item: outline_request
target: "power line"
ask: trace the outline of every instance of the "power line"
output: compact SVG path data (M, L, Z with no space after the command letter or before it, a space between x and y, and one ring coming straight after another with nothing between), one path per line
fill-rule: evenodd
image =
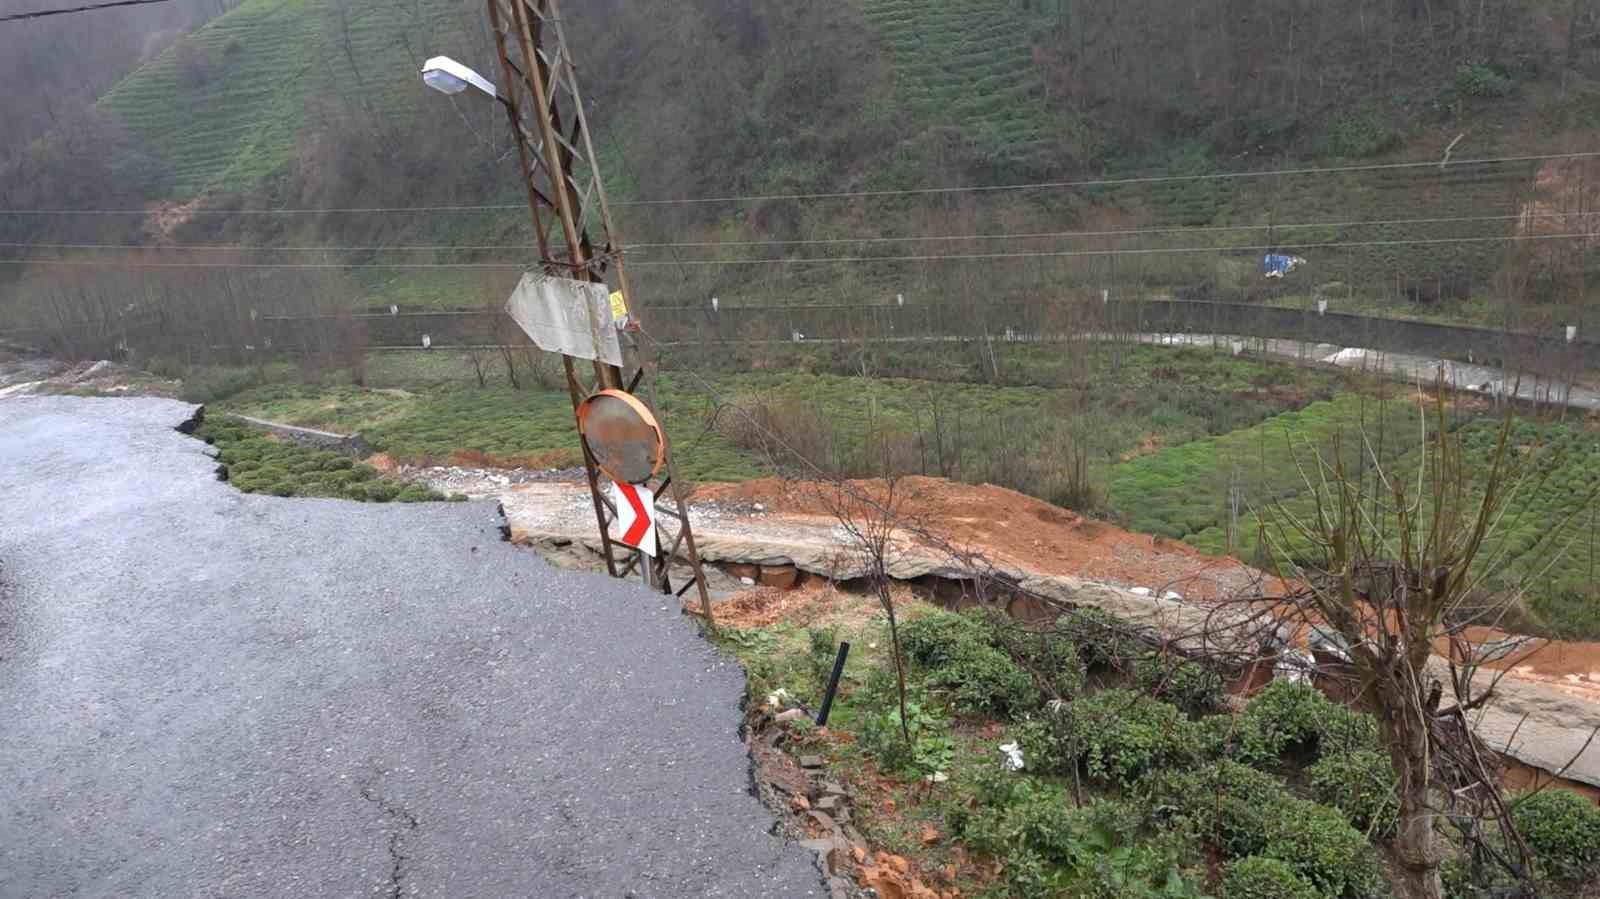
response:
M39 18L119 7L143 5L166 2L168 0L115 0L111 2L69 8L44 10L0 16L0 22L4 22Z
M1178 226L1159 228L1087 231L999 232L953 235L866 236L834 238L715 241L647 242L628 244L624 249L699 248L938 242L991 240L1066 239L1090 237L1142 236L1166 234L1203 233L1434 224L1455 224L1600 216L1600 211L1564 213L1521 213L1478 216L1205 226ZM0 242L0 247L58 249L164 251L273 252L401 252L511 250L536 250L533 244L437 244L273 246L233 244L165 244L161 245L29 242Z
M902 189L776 194L735 195L672 199L654 199L612 202L612 206L642 207L728 203L842 199L1066 189L1078 187L1102 187L1228 179L1238 179L1420 169L1453 169L1473 166L1600 157L1600 151L1591 151L1447 161L1427 161L1254 171L1206 173L1020 183L1002 185L935 187ZM188 215L274 215L385 214L435 212L466 212L524 210L523 204L398 206L207 210L192 210ZM57 209L3 209L0 214L21 215L149 215L149 209Z
M804 264L818 264L935 261L971 261L975 260L1192 254L1197 253L1321 249L1479 243L1506 241L1515 242L1572 239L1592 240L1595 235L1587 233L1564 233L1545 235L1519 235L1298 243L1176 248L1172 247L1150 248L876 256L789 258L781 257L728 260L710 259L633 261L634 266ZM298 269L321 270L378 269L439 269L526 270L527 264L514 262L449 263L197 263L142 263L25 257L0 259L0 265L28 265L142 269Z

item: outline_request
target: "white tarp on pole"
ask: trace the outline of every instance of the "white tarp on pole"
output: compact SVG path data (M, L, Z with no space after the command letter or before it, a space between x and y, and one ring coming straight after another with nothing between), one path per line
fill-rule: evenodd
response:
M530 273L524 274L507 302L506 312L542 350L622 366L622 353L611 310L610 289L604 284Z

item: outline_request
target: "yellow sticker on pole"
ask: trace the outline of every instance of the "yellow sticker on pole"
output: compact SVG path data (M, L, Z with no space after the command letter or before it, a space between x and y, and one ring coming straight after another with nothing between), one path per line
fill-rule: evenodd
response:
M623 292L619 289L610 294L610 305L614 320L621 323L627 317L628 313Z

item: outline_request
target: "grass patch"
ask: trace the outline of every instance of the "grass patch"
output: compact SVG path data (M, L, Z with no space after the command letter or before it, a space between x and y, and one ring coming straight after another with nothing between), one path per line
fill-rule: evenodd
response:
M851 376L806 368L831 367L835 360L803 355L785 358L802 367L757 371L663 372L657 387L683 476L696 480L739 480L771 473L775 460L750 434L740 434L749 417L722 404L770 410L775 428L797 430L795 446L826 469L854 475L881 474L886 459L894 471L1000 484L1068 505L1092 509L1082 494L1063 490L1056 459L1030 460L1031 448L1081 444L1084 479L1103 486L1117 461L1253 423L1332 392L1345 376L1336 372L1298 372L1288 365L1190 349L1126 347L1102 354L1093 344L1078 354L1046 348L1010 348L1003 359L1005 372L1031 373L1031 383L991 384L960 380L978 373L951 368L946 379ZM533 460L547 468L580 464L567 393L527 383L518 391L505 382L499 358L489 359L490 384L480 388L465 353L373 353L366 368L365 388L340 382L255 384L242 369L239 382L215 393L226 411L343 433L360 432L374 447L405 463L444 462L462 451L512 464ZM916 360L885 355L881 368L910 370Z

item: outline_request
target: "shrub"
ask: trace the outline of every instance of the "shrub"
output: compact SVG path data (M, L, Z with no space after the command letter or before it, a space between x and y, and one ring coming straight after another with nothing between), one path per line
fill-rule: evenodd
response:
M1014 662L1007 654L990 646L969 644L953 661L929 674L927 684L950 691L957 708L968 714L1000 717L1023 714L1040 706L1040 694L1031 676Z
M1158 765L1192 758L1194 738L1190 723L1176 707L1123 689L1110 689L1067 703L1052 719L1046 754L1056 760L1056 766L1082 764L1089 776L1129 786Z
M403 487L393 498L399 502L405 503L428 502L443 498L438 494L425 486L414 484Z
M1322 155L1349 158L1362 158L1377 155L1392 146L1398 138L1388 113L1375 103L1367 102L1331 115L1318 142L1318 150Z
M1251 765L1275 765L1284 754L1309 754L1315 752L1327 721L1336 715L1335 705L1313 687L1284 680L1274 680L1249 702L1239 721L1238 750L1240 759Z
M1532 851L1545 876L1561 879L1576 879L1592 875L1600 861L1600 809L1587 799L1575 793L1557 789L1546 789L1519 799L1513 807L1512 814L1516 826Z
M1380 869L1372 848L1362 833L1353 828L1339 811L1313 802L1291 798L1280 802L1266 821L1266 842L1259 854L1284 862L1328 896L1346 899L1364 899L1375 894L1382 882Z
M1135 678L1140 688L1152 696L1172 703L1190 715L1204 715L1223 708L1225 692L1221 675L1212 667L1169 654L1151 653L1139 659L1135 666Z
M1040 706L1040 694L1031 676L1000 648L999 629L1010 624L982 609L960 614L937 612L908 622L902 630L902 645L915 662L928 669L926 684L947 691L958 709L972 715L1006 716L1021 714Z
M1157 772L1140 785L1152 813L1160 819L1188 818L1200 836L1228 857L1240 857L1258 853L1267 844L1269 823L1281 805L1292 797L1276 777L1232 761L1224 760L1196 770L1173 770Z
M273 483L289 478L289 472L279 464L273 463L264 463L254 472L259 479L266 482Z
M1359 749L1352 751L1327 751L1308 770L1310 783L1317 800L1342 811L1354 827L1375 837L1386 838L1393 834L1398 812L1397 777L1388 755L1372 749Z
M906 706L906 723L912 739L908 745L901 727L900 712L892 676L884 678L882 670L873 672L880 677L870 679L863 698L867 710L858 733L861 744L877 761L883 770L919 777L947 770L953 757L954 745L947 722L918 690L909 691Z
M946 820L969 849L1001 859L1010 896L1058 897L1071 885L1074 895L1090 897L1194 896L1179 890L1184 884L1176 869L1187 856L1180 840L1137 841L1143 818L1138 809L1121 802L1098 800L1077 808L1063 788L994 769L979 776L974 793L978 801L976 810L957 809Z
M190 371L185 378L182 393L183 399L191 403L210 404L220 402L259 383L259 373L253 368L204 368Z
M937 611L903 623L900 627L900 640L902 648L914 662L930 668L936 668L950 663L971 645L991 645L994 634L988 619L974 612L963 614L941 611Z
M1493 67L1481 64L1462 64L1457 67L1455 82L1455 90L1464 96L1484 98L1501 98L1509 96L1516 91L1516 82Z
M295 495L296 491L296 485L291 481L284 480L273 484L268 489L271 494L278 497L289 497Z
M1330 703L1322 722L1321 732L1318 737L1318 753L1323 756L1336 752L1348 753L1363 750L1383 752L1376 720L1372 715L1335 703Z
M1251 856L1233 861L1227 866L1223 892L1224 899L1322 899L1322 893L1308 881L1298 875L1292 867L1278 859Z
M1103 610L1087 607L1070 611L1057 620L1057 630L1074 644L1078 656L1089 672L1123 669L1140 651L1141 645L1125 625Z
M1008 649L1042 681L1041 686L1056 698L1071 699L1083 692L1086 678L1085 667L1072 640L1064 634L1054 630L1038 631L1014 624L1000 632Z

